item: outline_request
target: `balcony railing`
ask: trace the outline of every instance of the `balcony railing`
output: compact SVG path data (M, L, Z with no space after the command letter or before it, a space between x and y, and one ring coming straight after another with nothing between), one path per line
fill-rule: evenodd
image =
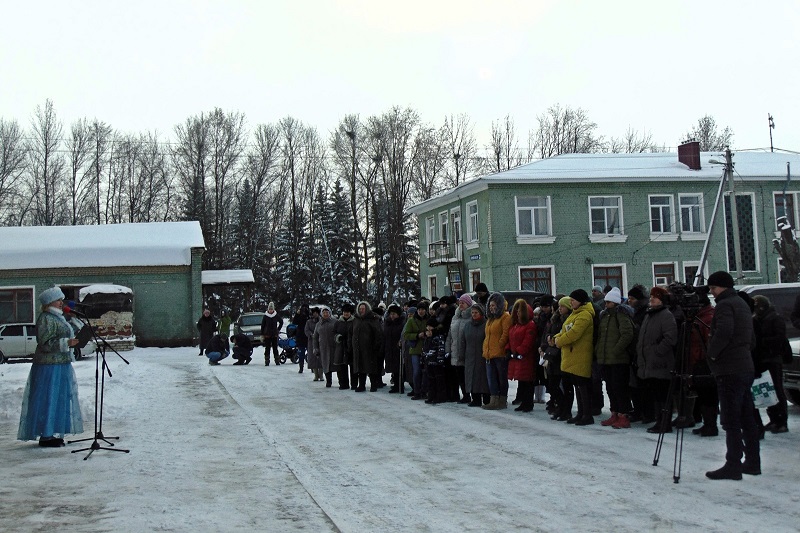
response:
M454 242L442 241L437 241L428 244L429 260L430 266L439 265L449 263L460 263L463 259L463 247L461 241Z

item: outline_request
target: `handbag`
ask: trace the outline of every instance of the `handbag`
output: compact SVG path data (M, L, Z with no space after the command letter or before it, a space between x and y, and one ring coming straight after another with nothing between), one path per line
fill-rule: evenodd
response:
M778 403L778 399L772 378L769 372L763 372L762 374L754 379L752 386L752 392L755 408L764 408L772 406Z

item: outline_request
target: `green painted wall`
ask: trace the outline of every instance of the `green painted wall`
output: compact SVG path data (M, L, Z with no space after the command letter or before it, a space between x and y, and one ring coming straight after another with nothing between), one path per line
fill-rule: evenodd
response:
M472 269L481 269L481 277L491 290L513 290L519 288L519 266L555 265L556 292L568 293L578 287L589 289L592 284L592 266L603 264L626 264L625 291L637 282L649 287L653 285L653 263L676 263L678 275L682 275L684 261L699 261L705 240L684 239L679 231L677 240L651 240L649 194L672 195L675 221L679 225L678 193L703 193L705 228L709 228L719 182L663 182L564 184L491 184L487 190L458 200L419 215L421 249L427 250L425 219L433 214L438 225L438 213L460 205L462 216L462 236L466 239L467 203L478 198L479 216L479 247L464 251L464 276ZM777 255L773 252L771 242L775 235L773 192L783 191L783 182L766 182L736 183L736 195L751 194L755 210L755 237L757 241L758 271L745 272L748 283L777 282ZM557 238L553 244L517 244L514 196L551 196L552 233ZM588 196L609 195L622 197L624 232L628 237L625 243L593 243L589 241L589 217ZM725 234L721 206L710 247L707 271L728 270L725 254ZM444 266L430 267L427 258L422 256L420 267L423 294L427 295L427 278L435 273L438 279L439 295L446 294L446 270ZM469 260L470 255L480 255L480 260Z
M202 311L202 295L200 275L200 258L202 251L193 252L193 266L187 266L48 269L28 270L0 270L0 286L35 285L37 298L40 292L53 285L77 285L84 286L97 283L115 284L132 288L134 296L134 331L138 346L187 346L196 344L197 333L195 324Z

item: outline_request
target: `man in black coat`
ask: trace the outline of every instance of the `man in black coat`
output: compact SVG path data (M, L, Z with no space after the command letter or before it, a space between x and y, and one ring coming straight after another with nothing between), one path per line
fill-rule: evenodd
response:
M757 295L753 297L754 305L754 324L757 343L756 352L755 371L759 374L768 371L773 381L779 403L766 409L770 422L763 428L774 433L782 433L787 432L788 404L783 382L782 362L784 353L787 348L791 351L786 335L786 324L784 318L778 314L768 298L762 295Z
M252 359L253 349L252 344L248 336L242 333L238 333L230 337L230 341L233 343L232 358L237 360L233 365L246 365L250 363Z
M199 356L202 356L206 350L209 343L217 328L217 322L213 317L210 310L206 308L203 312L197 323L197 328L200 334L199 347Z
M302 373L304 368L309 340L305 332L305 327L309 317L310 313L308 304L303 304L293 318L292 323L296 326L295 335L297 351L298 355L299 373Z
M757 475L761 474L759 437L754 415L754 406L751 388L754 378L754 366L751 353L754 344L753 321L749 306L733 289L734 282L732 276L723 270L709 275L708 288L716 302L707 354L709 367L716 380L720 403L720 420L726 435L726 464L717 470L706 472L707 477L714 480L724 479L741 480L742 474Z
M282 325L282 318L276 313L274 302L269 302L267 311L265 315L262 319L261 328L261 332L265 349L265 365L269 366L269 353L271 347L275 364L280 365L278 349L278 343L279 335Z

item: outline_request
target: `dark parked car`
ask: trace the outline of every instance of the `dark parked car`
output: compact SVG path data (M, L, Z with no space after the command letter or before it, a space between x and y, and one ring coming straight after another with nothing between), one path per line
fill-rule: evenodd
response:
M253 346L258 346L262 344L261 331L261 322L266 313L262 312L247 312L240 315L233 325L233 334L243 333L250 339Z

